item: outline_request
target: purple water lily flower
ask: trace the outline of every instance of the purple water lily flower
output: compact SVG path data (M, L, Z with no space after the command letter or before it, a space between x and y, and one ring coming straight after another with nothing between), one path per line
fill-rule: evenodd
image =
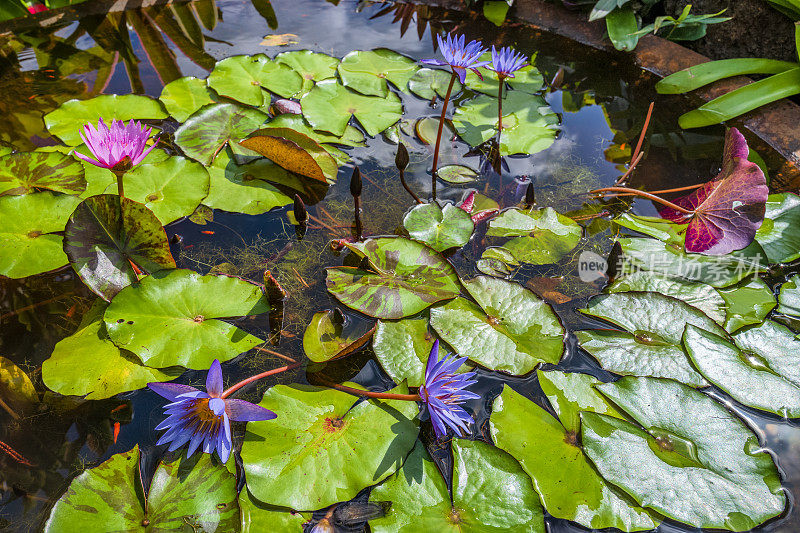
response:
M463 35L453 37L451 33L443 40L441 35L437 35L439 47L446 61L434 59L425 59L420 62L431 65L440 66L449 65L457 76L462 84L465 82L466 73L466 69L470 69L482 78L477 69L488 65L490 61L481 61L480 57L487 51L478 40L474 40L464 46L465 38Z
M206 393L188 385L173 383L149 383L147 387L172 402L163 407L167 418L157 426L156 430L167 430L158 441L157 445L170 443L169 452L174 451L189 442L187 457L191 456L201 445L204 453L212 454L216 450L223 463L227 462L232 449L230 421L242 421L249 422L275 419L277 415L271 411L243 400L222 398L223 390L223 382L221 366L218 360L214 360L208 372L206 382Z
M94 158L75 152L75 156L96 166L113 170L125 171L138 164L154 149L156 142L148 148L146 144L153 130L132 119L127 125L122 121L112 120L110 127L106 125L101 117L96 128L91 124L85 124L80 133L81 138L89 149Z
M446 356L440 361L438 357L439 343L437 339L432 348L427 362L424 384L420 387L419 392L422 400L427 406L431 421L437 438L443 438L447 433L447 427L452 428L455 433L460 436L464 434L468 424L474 423L474 419L459 405L466 400L481 398L478 394L463 389L477 382L474 378L476 372L468 372L459 374L455 373L467 359L466 357Z
M504 47L497 51L493 44L492 49L492 63L488 68L496 72L499 78L502 79L509 77L513 78L515 72L528 65L526 57L523 54L515 52L511 47Z

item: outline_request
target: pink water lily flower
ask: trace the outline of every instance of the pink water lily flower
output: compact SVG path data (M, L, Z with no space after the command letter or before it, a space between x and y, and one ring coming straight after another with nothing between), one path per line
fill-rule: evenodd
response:
M147 143L153 130L132 119L127 125L122 121L112 120L110 127L100 118L96 129L92 124L86 124L80 132L80 136L95 159L76 152L74 155L87 162L99 167L120 171L125 171L139 164L153 149L156 143L147 148Z

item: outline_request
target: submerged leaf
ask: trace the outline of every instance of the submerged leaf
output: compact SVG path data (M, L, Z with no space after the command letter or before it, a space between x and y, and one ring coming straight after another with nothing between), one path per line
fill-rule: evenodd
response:
M77 159L57 152L48 153L40 152L19 152L0 157L0 196L7 195L16 195L34 192L38 189L45 189L62 193L78 195L85 191L87 184L83 165Z

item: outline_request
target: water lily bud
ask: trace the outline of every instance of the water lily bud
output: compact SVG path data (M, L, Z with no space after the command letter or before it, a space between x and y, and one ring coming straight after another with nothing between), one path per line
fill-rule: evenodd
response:
M355 166L351 176L350 185L350 192L353 197L360 197L362 190L362 183L361 174L358 166Z
M299 223L304 223L307 221L308 217L307 211L304 203L299 195L295 194L294 199L294 203L293 207L295 220Z
M402 142L398 143L398 148L395 159L395 163L397 168L402 171L406 168L409 162L409 156L408 152L406 148Z
M280 99L275 101L272 107L273 115L289 114L293 114L298 115L302 113L302 109L300 103L296 101L287 99Z
M528 185L526 190L525 197L525 203L528 207L532 206L535 202L535 188L532 180Z

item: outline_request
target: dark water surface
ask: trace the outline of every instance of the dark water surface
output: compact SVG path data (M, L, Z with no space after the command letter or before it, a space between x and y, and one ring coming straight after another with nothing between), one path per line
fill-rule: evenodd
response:
M214 30L204 30L204 47L190 46L177 35L152 34L145 39L142 24L166 15L153 9L128 13L129 52L108 63L87 57L85 51L115 44L105 25L121 16L96 16L50 29L28 30L15 36L0 36L4 58L0 64L0 141L23 150L50 143L40 117L64 101L104 93L141 92L158 97L165 82L182 75L205 77L215 61L236 54L275 53L306 48L340 57L353 50L387 47L415 58L433 57L431 28L457 31L490 44L511 45L528 54L538 53L536 64L548 80L562 67L565 71L563 90L550 91L546 99L561 118L561 131L553 147L531 157L509 159L502 179L489 171L477 187L507 205L515 205L524 193L524 178L535 180L538 203L564 212L581 209L588 189L614 183L626 158L613 159L613 149L629 150L640 130L650 101L656 99L650 78L644 77L625 58L601 54L514 23L498 28L479 17L423 7L399 6L381 15L384 5L343 1L336 5L318 0L274 0L278 28L273 30L248 0L216 0L221 16ZM162 452L154 446L158 436L152 429L161 419L162 399L145 390L78 405L65 399L62 409L15 421L0 409L0 439L35 464L26 465L0 450L0 531L34 531L41 526L50 506L76 474L138 444L153 468ZM308 210L333 229L313 223L301 241L285 215L291 207L256 216L215 212L214 221L202 226L186 220L167 226L168 237L182 236L172 249L180 266L206 272L215 269L259 280L264 269L269 267L290 294L278 351L300 359L303 329L314 312L337 306L324 287L324 266L341 265L342 255L329 247L330 239L349 236L353 205L347 188L351 167L341 167L338 184ZM0 354L18 364L39 384L41 364L59 340L72 333L93 299L69 268L24 280L0 280ZM658 96L647 158L635 175L634 187L644 183L652 190L705 181L716 174L722 147L722 127L682 134L675 119L686 104L679 98ZM396 233L412 201L399 184L393 165L395 146L379 135L364 148L347 149L364 174L364 228L367 235ZM570 331L585 325L574 310L602 288L580 282L571 256L560 263L520 272L515 279L559 303L554 307ZM787 490L796 495L800 481L800 431L795 423L730 404L732 409L758 429L766 445L777 455ZM546 406L535 376L514 379L481 371L483 399L469 405L477 420L476 436L486 433L487 408L506 382ZM373 387L390 383L367 348L322 370L330 379L351 379ZM420 196L428 195L432 147L405 138L412 155L408 176ZM228 383L278 364L279 358L254 350L223 366ZM559 368L611 378L579 350L573 335L569 335L567 353ZM480 235L450 258L463 278L478 274L474 266L483 248ZM791 504L786 515L758 529L765 532L800 532L800 518ZM451 140L443 145L443 164L459 162L478 167L478 158L464 158L468 146ZM402 95L407 117L437 116L439 111L414 96ZM607 254L611 247L610 229L598 221L590 226L592 247ZM252 386L244 397L257 402L266 387L277 382L314 381L305 372ZM551 533L587 531L566 521L547 518ZM279 47L262 45L265 35L286 34L297 43ZM238 324L254 334L269 334L265 322L245 319ZM465 187L442 187L439 197L459 201ZM181 381L201 386L205 373L189 371ZM656 531L667 533L692 531L667 522ZM651 204L637 202L633 209L640 214L656 214ZM403 15L414 17L403 34Z

